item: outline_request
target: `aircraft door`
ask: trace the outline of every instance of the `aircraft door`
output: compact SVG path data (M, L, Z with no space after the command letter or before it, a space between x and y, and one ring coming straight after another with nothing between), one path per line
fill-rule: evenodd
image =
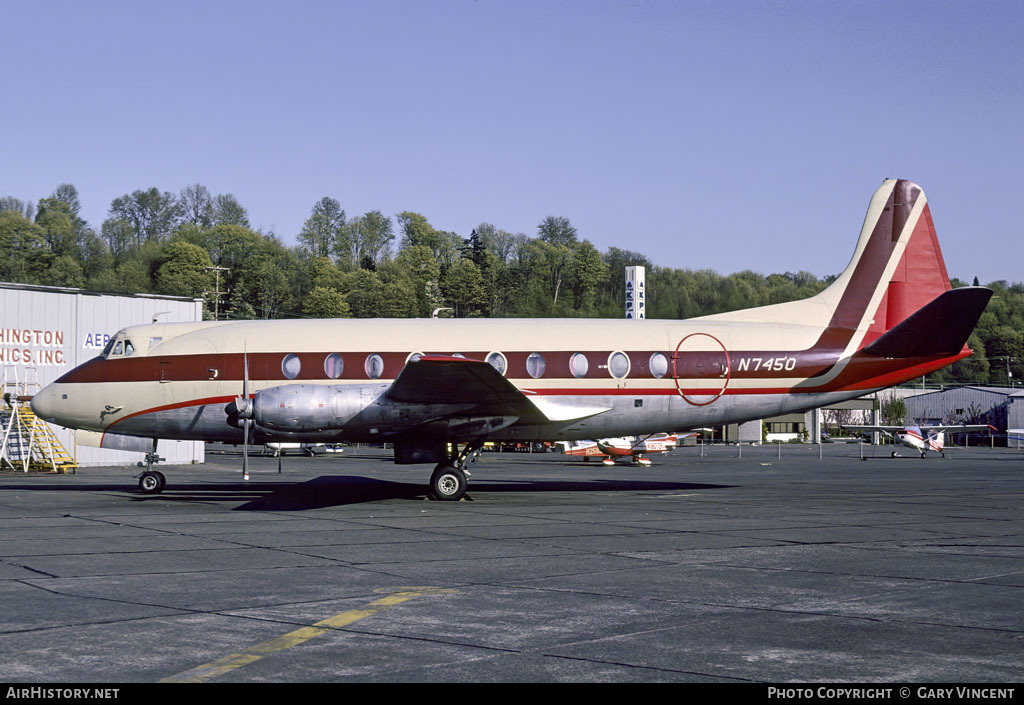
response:
M730 358L726 346L717 338L707 333L692 333L682 338L676 347L672 360L672 371L676 387L681 397L693 406L705 406L711 404L723 395L729 383L731 376Z

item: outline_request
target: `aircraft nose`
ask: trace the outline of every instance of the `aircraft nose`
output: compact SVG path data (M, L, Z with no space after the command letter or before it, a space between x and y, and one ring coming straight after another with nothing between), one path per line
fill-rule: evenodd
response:
M60 397L60 393L54 389L54 385L49 385L33 396L30 405L34 414L38 417L48 422L55 422L59 405Z

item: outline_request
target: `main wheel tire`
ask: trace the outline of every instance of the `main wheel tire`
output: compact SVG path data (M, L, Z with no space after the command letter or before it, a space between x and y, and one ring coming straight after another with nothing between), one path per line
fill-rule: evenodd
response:
M166 480L162 473L155 471L146 471L139 477L139 487L141 492L145 494L157 494L163 491L166 484Z
M467 488L467 478L463 471L455 467L441 464L437 466L432 475L430 483L432 496L438 501L457 501L463 497Z

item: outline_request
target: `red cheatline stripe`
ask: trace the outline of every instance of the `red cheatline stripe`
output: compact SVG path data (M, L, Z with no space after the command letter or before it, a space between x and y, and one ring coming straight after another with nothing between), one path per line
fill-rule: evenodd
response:
M107 427L105 432L111 432L113 426L128 419L145 415L155 413L176 409L197 406L220 404L226 404L232 402L237 397L231 396L225 397L213 397L184 401L143 410L131 413L113 422Z

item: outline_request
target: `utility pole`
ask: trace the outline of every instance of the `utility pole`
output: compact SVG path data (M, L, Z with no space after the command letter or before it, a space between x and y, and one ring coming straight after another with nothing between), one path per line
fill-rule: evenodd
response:
M224 271L225 272L230 270L227 267L211 266L203 268L206 270L211 270L215 272L215 290L214 295L215 321L219 319L219 301L221 294L220 295L219 284L220 272Z

